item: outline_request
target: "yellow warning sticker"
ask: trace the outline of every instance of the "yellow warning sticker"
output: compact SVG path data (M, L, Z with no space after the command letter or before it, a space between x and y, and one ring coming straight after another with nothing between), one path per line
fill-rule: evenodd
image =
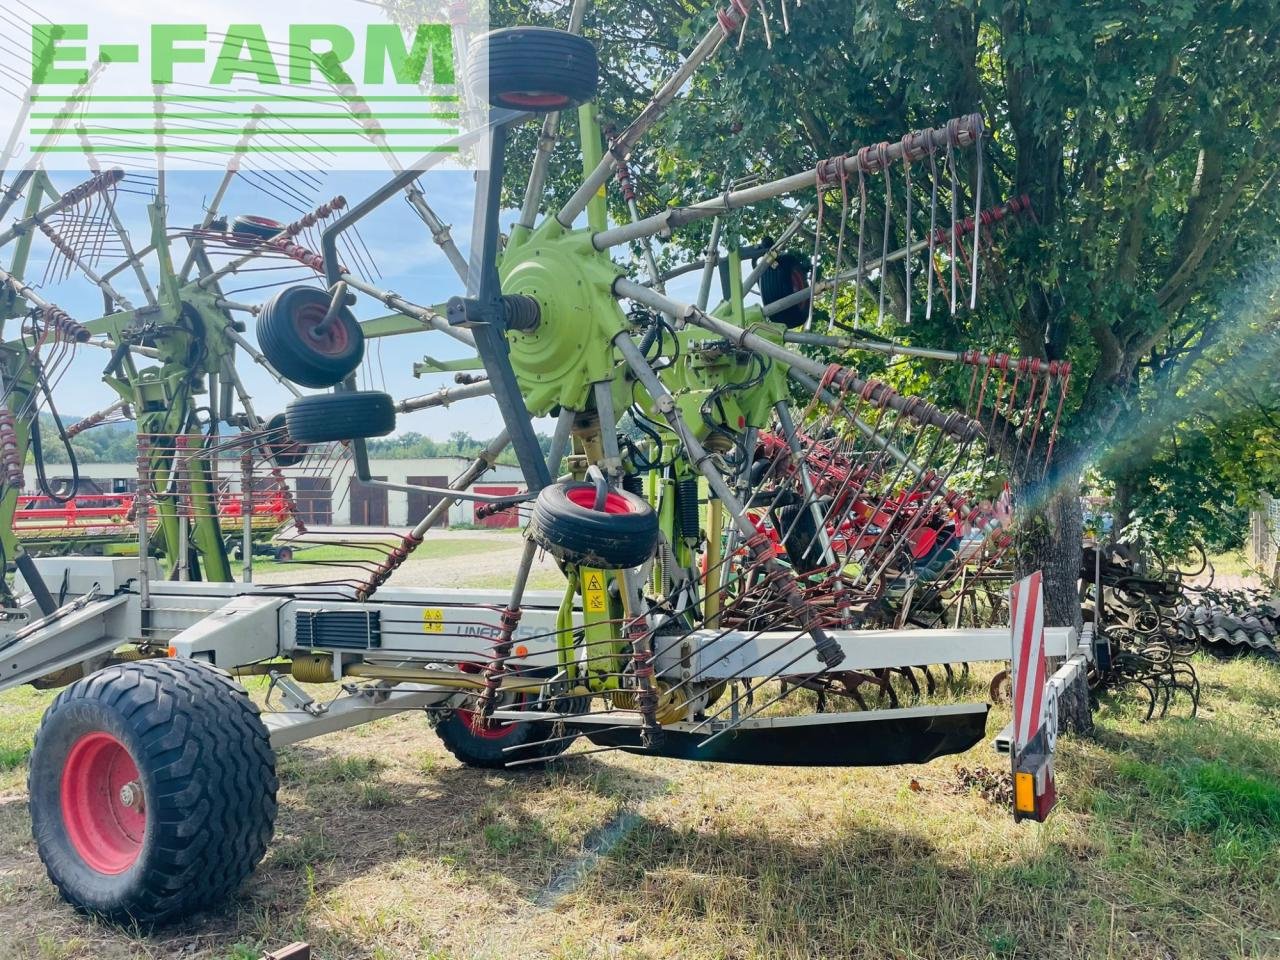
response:
M424 608L422 612L423 626L423 632L438 634L444 632L444 614L442 609L438 608Z
M604 572L597 570L583 570L582 575L582 586L584 602L584 611L588 614L606 614L608 608Z

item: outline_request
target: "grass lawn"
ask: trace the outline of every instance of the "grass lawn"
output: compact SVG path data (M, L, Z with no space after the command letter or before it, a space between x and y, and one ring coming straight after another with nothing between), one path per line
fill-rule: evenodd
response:
M1143 724L1126 702L1104 702L1093 738L1062 737L1057 757L1061 803L1048 825L1013 824L1006 808L982 797L985 769L1003 767L988 745L922 767L840 770L710 766L609 753L576 757L546 772L494 773L461 768L414 714L398 717L281 751L281 810L275 841L264 863L232 903L159 931L122 930L81 918L61 903L45 878L28 835L24 779L31 732L51 694L17 690L0 701L0 956L27 958L247 958L296 938L311 941L321 958L559 958L985 958L1280 958L1280 666L1252 660L1197 660L1205 692L1202 715ZM977 669L954 696L982 699L989 672ZM1007 720L1007 707L994 709L991 734Z
M1255 571L1243 551L1237 550L1211 556L1209 559L1216 574L1246 577L1254 575Z

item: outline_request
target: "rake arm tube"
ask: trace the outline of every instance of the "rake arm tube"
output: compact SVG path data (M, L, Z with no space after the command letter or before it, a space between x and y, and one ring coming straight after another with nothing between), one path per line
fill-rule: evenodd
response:
M494 389L488 380L481 380L475 383L452 387L445 387L433 393L406 399L396 405L397 412L406 413L438 407L447 407L453 403L472 398L491 395Z
M674 208L633 223L597 233L592 238L593 245L600 250L669 231L687 224L818 185L819 178L813 169L784 178L704 200L687 207ZM975 143L981 134L983 122L980 113L950 121L946 126L918 131L898 141L881 143L874 148L865 147L842 158L845 174L880 172L893 162L902 160L905 152L913 160L926 156L930 150L945 146L954 136L954 145L964 147ZM827 169L834 162L828 159L819 168Z

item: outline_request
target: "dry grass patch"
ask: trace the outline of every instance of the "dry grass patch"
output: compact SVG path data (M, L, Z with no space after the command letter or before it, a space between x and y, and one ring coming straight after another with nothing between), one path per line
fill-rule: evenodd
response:
M1013 824L1005 808L989 802L971 772L980 765L1001 768L988 745L921 767L845 770L732 767L648 760L618 753L578 757L548 771L493 773L462 768L438 744L419 715L403 716L281 751L281 812L275 842L262 867L231 904L159 931L123 931L79 917L56 898L33 851L25 807L25 758L0 773L0 919L7 931L0 957L112 960L129 957L240 960L295 938L311 941L325 960L547 957L571 960L782 958L1153 958L1280 957L1280 667L1270 663L1204 660L1205 709L1200 720L1185 719L1181 704L1166 721L1142 725L1134 707L1104 703L1094 739L1062 738L1058 762L1063 801L1049 825ZM0 699L0 749L23 753L49 695L19 690ZM977 670L938 697L983 700L989 673ZM991 733L1008 717L999 706L992 714Z

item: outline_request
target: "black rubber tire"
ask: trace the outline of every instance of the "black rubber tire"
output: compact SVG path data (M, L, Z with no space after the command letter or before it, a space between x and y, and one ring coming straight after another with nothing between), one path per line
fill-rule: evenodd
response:
M250 215L242 215L234 217L230 225L230 232L234 237L255 240L266 240L274 238L286 229L286 224L268 218Z
M291 402L286 409L287 432L295 442L309 444L385 436L395 429L396 418L393 400L388 394L377 391L344 391L300 397Z
M266 428L272 435L263 448L270 460L277 466L283 468L295 466L304 460L308 452L306 445L292 440L288 435L286 414L282 412L275 415L267 421Z
M264 304L257 319L257 339L262 352L270 364L284 377L300 385L317 389L331 387L339 383L358 367L364 356L364 339L362 329L349 308L343 306L320 340L313 339L309 333L326 315L331 299L329 292L319 288L299 285L285 288L274 295Z
M553 28L522 26L496 30L476 38L471 44L468 68L468 82L472 90L481 90L487 72L488 100L493 106L524 111L543 112L566 110L591 100L595 96L599 75L598 56L592 43L583 37Z
M552 484L543 489L536 500L527 528L527 535L563 563L606 569L625 569L638 566L651 558L657 548L659 531L657 516L648 502L641 497L619 490L610 491L605 510L598 511L571 498L592 504L595 491L594 483L572 481Z
M471 716L467 711L451 711L429 712L431 725L447 750L463 765L483 769L505 769L514 761L520 761L515 770L535 769L566 751L575 739L567 729L556 727L554 721L534 721L507 725L498 729L499 736L485 736L472 729ZM526 744L530 745L527 750L509 750Z
M806 288L809 284L810 265L807 259L797 254L783 253L778 258L777 262L763 272L760 278L760 293L763 303L768 305ZM804 301L772 315L768 318L791 329L801 327L808 318L809 302Z
M257 707L228 675L196 660L160 659L111 666L69 686L52 703L41 722L30 759L28 785L33 834L50 879L75 908L121 922L153 923L186 915L212 905L232 894L262 859L272 835L277 807L275 757ZM62 801L64 769L73 746L87 736L105 733L120 743L136 765L144 801L145 831L135 860L123 872L109 874L90 867L69 837Z

